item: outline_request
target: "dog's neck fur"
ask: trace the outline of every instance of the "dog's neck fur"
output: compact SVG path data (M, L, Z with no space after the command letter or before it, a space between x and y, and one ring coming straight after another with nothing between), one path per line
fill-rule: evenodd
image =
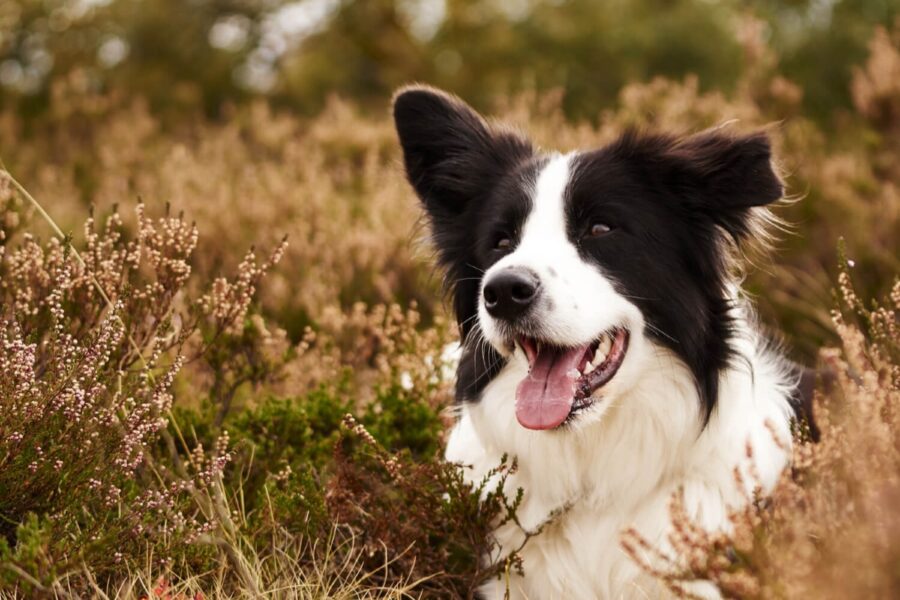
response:
M513 583L531 597L583 597L590 597L590 591L605 590L605 597L630 596L622 586L640 585L640 572L620 548L619 536L624 529L633 525L653 544L665 551L668 547L669 505L673 494L681 490L687 512L709 530L728 530L727 509L744 505L757 486L768 492L789 460L785 449L791 445L789 397L795 383L777 355L770 352L750 321L747 310L741 308L734 343L740 357L721 374L719 401L708 423L704 427L696 386L689 370L670 351L647 341L629 350L655 365L641 368L645 376L620 395L598 424L568 432L533 432L518 425L514 412L514 391L528 367L514 357L483 391L480 403L467 403L447 446L447 459L467 465L467 477L476 484L506 455L517 458L518 470L506 480L506 494L513 498L520 486L526 494L517 515L521 528L511 523L495 532L499 546L495 561L520 545L526 533L545 527L541 534L528 541L524 550L526 578ZM538 569L539 577L528 578L529 569ZM567 573L550 574L547 569L564 569ZM571 551L572 557L558 556Z

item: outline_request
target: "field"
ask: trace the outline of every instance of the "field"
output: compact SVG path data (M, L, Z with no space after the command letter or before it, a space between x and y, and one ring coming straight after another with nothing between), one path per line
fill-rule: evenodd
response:
M218 598L223 597L326 598L470 597L479 581L529 566L511 558L496 566L479 565L476 558L490 547L490 523L514 517L517 499L490 494L484 503L439 456L453 405L446 347L455 337L416 200L404 179L386 98L375 112L333 95L317 115L301 118L264 99L232 106L224 119L202 114L169 123L138 97L96 92L76 72L55 82L45 115L29 120L12 107L0 111L0 155L9 171L0 177L0 597ZM826 125L803 115L803 89L775 72L771 51L752 37L745 41L749 67L730 92L703 91L696 78L656 79L623 87L614 106L588 120L567 118L559 92L526 92L497 100L493 114L526 130L541 146L567 149L600 145L629 127L690 132L732 121L730 128L769 130L790 195L775 212L787 225L777 232L773 250L752 254L745 285L758 302L762 321L796 360L830 371L815 400L822 441L813 445L799 431L794 464L772 498L734 516L735 533L712 538L682 516L675 545L686 550L690 563L657 573L675 591L689 578L711 577L730 598L884 598L900 596L900 230L900 28L876 30L848 88L854 109L838 111ZM622 542L633 550L643 542L627 537Z

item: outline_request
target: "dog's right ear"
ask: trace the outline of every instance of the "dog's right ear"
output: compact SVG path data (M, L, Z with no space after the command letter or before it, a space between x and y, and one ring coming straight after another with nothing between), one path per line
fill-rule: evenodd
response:
M425 206L435 227L460 215L470 203L484 197L506 171L533 153L530 143L515 133L491 128L479 114L459 99L441 91L425 86L409 86L397 91L393 101L393 115L403 153L407 177Z

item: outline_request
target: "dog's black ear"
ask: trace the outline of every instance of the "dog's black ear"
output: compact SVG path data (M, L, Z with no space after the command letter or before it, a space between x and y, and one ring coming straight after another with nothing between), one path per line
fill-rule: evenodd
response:
M475 111L459 99L438 90L424 86L409 86L398 91L393 100L393 115L403 153L406 172L410 182L423 202L436 228L440 227L441 221L459 216L470 203L486 195L492 185L509 169L532 153L531 145L516 133L494 129Z
M782 198L784 186L773 168L770 141L765 133L759 132L747 135L733 135L720 131L711 131L689 137L676 143L669 153L670 159L674 161L676 178L683 182L685 195L690 199L694 207L709 215L737 239L748 233L748 218L750 208L769 204Z
M445 284L452 297L463 341L474 324L473 318L477 311L479 282L482 271L476 268L471 242L473 219L465 215L468 208L485 202L493 188L503 176L533 154L531 144L516 133L491 126L477 113L462 101L446 93L424 86L409 86L398 91L393 100L393 116L402 148L407 177L422 201L428 214L439 263L446 269Z
M736 239L740 239L750 232L750 208L770 204L783 196L783 185L773 168L770 142L766 134L761 132L745 135L737 135L715 129L682 139L672 136L642 134L632 131L626 133L613 148L636 168L640 177L676 195L689 210L707 215Z

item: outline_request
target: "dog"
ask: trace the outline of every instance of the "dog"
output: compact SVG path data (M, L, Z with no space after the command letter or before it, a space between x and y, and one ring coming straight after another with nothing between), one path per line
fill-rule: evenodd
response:
M479 592L486 598L640 598L665 596L667 592L622 546L621 535L630 528L671 560L679 560L668 538L672 531L671 500L676 494L690 518L711 531L729 530L729 511L746 504L755 492L769 493L790 461L794 403L801 375L759 329L750 302L740 289L741 248L765 239L772 217L767 207L783 197L784 185L773 167L770 141L765 133L738 135L719 128L686 137L630 131L601 148L564 154L539 150L517 130L487 121L457 97L426 86L410 86L394 95L393 112L407 178L423 205L460 332L462 351L455 382L460 414L447 442L446 459L464 466L467 481L502 485L508 498L523 492L516 519L495 528L496 551L481 559L493 565L518 550L524 571L486 582ZM698 580L689 590L702 597L718 597L714 584ZM494 471L505 455L516 460L516 469L504 478ZM654 565L654 552L641 559Z

